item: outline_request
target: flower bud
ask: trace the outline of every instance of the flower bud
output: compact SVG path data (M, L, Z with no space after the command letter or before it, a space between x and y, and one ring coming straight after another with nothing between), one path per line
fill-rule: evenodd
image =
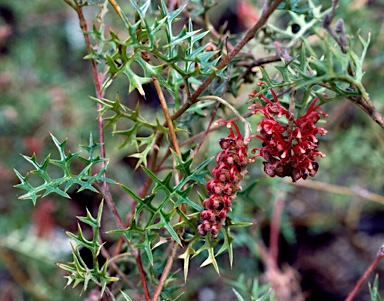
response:
M241 189L239 184L243 178L246 171L246 167L249 162L247 151L247 146L236 124L237 123L220 120L217 122L222 122L226 124L230 132L229 136L218 140L222 150L216 157L217 166L212 171L213 179L207 182L206 187L208 191L209 197L203 201L204 210L201 212L200 217L202 221L198 228L199 235L206 235L209 231L213 237L217 237L220 228L224 226L227 215L231 210L231 206L236 196L236 192ZM236 129L236 133L233 131L232 126Z

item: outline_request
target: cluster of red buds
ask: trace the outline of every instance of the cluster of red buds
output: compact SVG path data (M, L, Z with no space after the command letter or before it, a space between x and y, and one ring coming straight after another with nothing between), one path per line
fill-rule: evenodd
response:
M270 88L274 101L270 100L262 94L258 96L266 101L266 105L253 104L250 108L253 114L260 112L265 116L259 123L257 128L261 135L253 135L249 138L259 138L262 142L262 147L253 149L251 153L256 153L252 158L252 160L259 156L265 158L264 167L265 173L272 177L277 176L281 177L290 176L294 182L301 178L305 180L309 176L314 176L318 170L319 166L316 160L318 156L325 157L325 155L317 150L318 146L318 140L315 135L325 135L328 131L315 125L319 120L321 115L325 117L327 116L316 103L319 98L315 98L310 105L306 113L299 118L295 119L293 115L281 105L274 91ZM275 119L284 115L288 118L288 124L283 124ZM258 93L252 93L252 97ZM263 85L262 81L259 85Z
M232 121L228 122L221 119L216 122L224 122L231 133L225 138L221 138L219 142L222 151L218 154L216 159L217 165L212 171L213 179L207 182L206 186L208 191L209 197L202 202L205 209L201 213L201 223L198 227L198 230L201 235L205 235L209 232L216 238L220 228L224 226L227 215L227 213L231 211L231 207L237 193L241 188L240 183L246 172L246 167L250 161L247 152L247 145L236 123ZM236 133L233 131L232 126L236 129Z

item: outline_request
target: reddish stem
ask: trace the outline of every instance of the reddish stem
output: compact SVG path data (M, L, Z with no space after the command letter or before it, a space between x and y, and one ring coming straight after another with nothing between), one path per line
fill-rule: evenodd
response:
M384 245L382 245L379 250L378 254L369 266L365 271L361 277L358 281L353 289L350 293L345 300L346 301L352 301L355 296L369 275L380 261L384 256Z
M211 127L212 127L213 121L216 117L217 112L220 106L220 102L217 102L216 106L211 116L211 118L208 125L206 130L205 130L203 138L201 139L193 153L192 152L191 156L193 159L199 151L207 136L210 131ZM230 79L230 75L231 71L230 66L228 66L228 70L227 79L225 85L221 94L221 98L223 98L227 89ZM226 40L226 49L228 46L228 44ZM188 98L190 98L190 94L188 94ZM207 16L206 13L205 16Z
M220 106L220 104L221 103L217 102L216 106L213 112L212 113L211 118L208 125L206 130L204 132L203 137L199 142L196 148L192 154L191 157L194 158L199 151L202 145L211 129L213 122L216 116L218 110Z
M124 225L111 196L107 182L102 182L100 188L106 200L107 204L111 211L120 229L125 229ZM139 251L133 247L133 245L127 240L128 246L129 244L131 248L138 266L146 300L150 300L150 296L146 280L146 276L141 260ZM78 15L80 26L82 30L86 46L87 53L91 53L91 45L88 34L87 24L84 16L83 11L81 6L75 6L71 5L71 7L75 9ZM96 62L91 58L91 65L94 84L95 85L96 95L98 99L103 99L104 94L101 90L100 77L97 68ZM103 117L100 113L98 119L98 126L100 145L101 143L100 152L100 157L105 158L104 132L103 129ZM102 105L98 103L97 105L98 111L102 109ZM102 162L103 165L107 163Z
M219 63L217 67L217 71L223 69L240 51L254 36L266 23L268 19L273 12L277 7L283 0L275 0L268 8L268 2L270 1L265 0L262 12L260 17L253 27L246 31L243 37L231 52ZM189 107L198 101L198 98L202 93L208 86L216 77L216 75L212 75L205 79L205 80L191 96L189 100L176 112L171 116L171 119L174 120L181 116Z
M169 273L172 267L174 258L175 258L176 252L179 246L177 242L175 241L174 240L172 248L160 279L155 291L155 292L152 298L152 301L157 301L161 293L168 276Z

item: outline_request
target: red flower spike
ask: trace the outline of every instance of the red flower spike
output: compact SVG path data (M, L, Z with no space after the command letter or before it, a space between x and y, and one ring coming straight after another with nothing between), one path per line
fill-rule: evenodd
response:
M219 143L222 150L216 157L217 166L212 171L213 179L207 182L206 187L208 191L209 197L203 201L204 210L201 212L200 217L202 221L198 228L199 235L206 235L209 231L213 237L217 236L219 231L225 224L227 213L231 211L231 207L233 202L236 197L236 192L241 189L240 183L246 172L246 167L249 162L247 151L247 146L237 124L233 121L227 121L220 119L215 123L225 123L230 133L227 137L219 139Z
M309 106L306 113L297 119L279 103L276 93L271 88L270 90L275 101L274 103L263 95L258 96L267 102L264 106L256 104L249 107L253 114L260 112L265 116L259 123L257 129L261 135L250 135L249 140L256 138L262 141L262 147L251 150L255 155L250 159L253 161L260 156L265 159L264 166L265 173L272 177L277 176L281 177L290 176L294 182L301 178L305 179L309 176L313 177L316 173L319 166L316 160L318 156L322 157L326 156L317 150L318 142L316 135L324 135L328 132L324 129L316 126L321 116L326 117L327 115L317 104L318 98L315 98ZM293 121L294 128L288 128L288 125L281 124L275 117L280 117L283 115L287 116L288 120ZM259 85L263 85L262 81ZM226 191L226 186L223 190Z

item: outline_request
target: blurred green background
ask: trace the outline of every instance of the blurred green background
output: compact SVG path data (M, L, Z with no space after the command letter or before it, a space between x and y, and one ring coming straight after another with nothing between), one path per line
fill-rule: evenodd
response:
M63 1L36 0L32 1L4 1L0 3L0 253L0 300L70 300L85 299L87 292L80 298L78 289L63 289L66 281L55 263L70 260L69 245L64 231L71 230L76 231L76 215L82 215L85 205L92 207L93 198L86 194L78 195L71 201L52 195L40 201L35 208L30 201L21 201L16 198L23 192L12 187L18 183L13 167L24 175L31 167L19 154L31 155L35 153L40 161L50 153L56 155L50 136L51 132L61 141L69 137L66 149L75 152L80 144L87 144L90 132L97 138L96 105L88 96L94 96L89 62L82 60L86 52L76 16ZM384 240L384 131L354 105L344 99L327 105L325 109L330 115L325 126L329 132L319 148L328 156L320 161L320 169L315 179L307 184L289 185L285 219L287 227L282 241L281 260L288 262L300 272L302 288L311 292L307 300L342 300L369 263ZM372 39L366 61L364 83L379 111L383 113L384 75L384 1L341 1L337 16L345 19L347 33L367 35L371 31ZM234 295L220 290L226 278L234 280L241 273L257 276L259 265L256 259L250 266L249 258L257 257L255 246L244 240L240 230L237 239L235 253L235 266L218 279L210 266L202 272L192 265L185 300L235 300ZM119 142L106 136L112 141L108 145L108 155L113 156L114 169L110 172L119 179L127 177L130 169L125 150L117 150ZM272 204L268 193L273 185L270 179L260 176L258 189L252 192L257 198L261 212L267 216ZM268 218L262 217L257 230L263 238L268 236ZM222 0L226 14L236 2ZM247 209L246 205L238 205L234 213L241 219L242 210ZM128 88L126 82L118 93L126 96ZM213 21L222 17L221 9L212 15ZM377 194L375 202L369 199L368 191ZM86 9L91 20L94 12ZM384 272L384 267L380 264L377 271ZM260 169L249 172L261 175ZM238 98L246 99L246 93Z

